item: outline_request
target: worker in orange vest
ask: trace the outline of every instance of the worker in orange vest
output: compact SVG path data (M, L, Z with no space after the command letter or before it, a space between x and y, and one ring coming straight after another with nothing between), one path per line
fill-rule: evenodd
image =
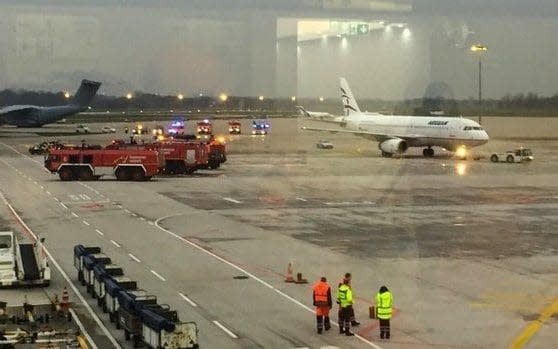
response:
M344 277L339 281L338 286L339 287L345 283L346 280L349 288L351 288L352 273L345 273ZM350 317L351 326L355 327L360 325L360 322L356 321L355 316L354 310L352 307L347 311L349 312L348 316ZM342 316L341 311L341 307L339 307L338 314L339 322L341 323ZM340 325L340 334L344 334L343 329Z
M313 287L313 304L316 308L317 333L322 334L323 330L328 331L331 327L330 323L329 312L332 306L331 289L327 282L326 277L321 277L320 281L317 282Z

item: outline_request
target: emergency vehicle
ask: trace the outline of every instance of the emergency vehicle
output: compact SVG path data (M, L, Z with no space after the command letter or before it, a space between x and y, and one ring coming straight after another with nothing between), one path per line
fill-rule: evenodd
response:
M170 135L183 134L184 132L185 124L185 120L182 118L178 118L172 120L168 128L167 133Z
M44 163L45 167L52 173L57 173L62 181L79 180L96 180L105 175L112 175L116 176L117 180L130 180L139 181L148 180L164 168L164 157L159 155L158 150L150 149L109 149L98 147L74 147L76 148L53 149L46 158Z
M200 135L211 135L212 133L212 125L210 121L206 119L197 123L197 133Z
M254 120L252 123L252 135L267 135L270 127L269 123L266 122L262 120Z
M229 133L232 134L241 134L241 125L240 121L236 120L235 120L228 122L229 128Z

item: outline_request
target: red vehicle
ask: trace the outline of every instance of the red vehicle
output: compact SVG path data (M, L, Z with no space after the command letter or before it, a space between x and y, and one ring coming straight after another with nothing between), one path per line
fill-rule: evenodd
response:
M175 135L174 138L176 140L180 140L192 142L195 142L199 144L204 144L209 146L208 165L204 168L215 169L219 168L221 164L227 161L227 148L226 143L223 137L217 137L211 136L208 141L199 139L194 135L187 135Z
M233 120L228 123L229 127L229 133L232 134L241 134L241 122L237 120Z
M101 176L109 174L114 174L118 180L130 180L139 181L148 180L159 172L164 166L163 158L157 150L149 149L106 149L73 148L69 149L56 149L52 150L45 160L45 167L52 173L57 173L62 181L81 180L98 180Z
M134 143L124 143L124 141L115 141L106 148L115 149L153 149L158 150L160 154L164 157L164 168L163 173L168 174L191 174L199 169L216 168L220 166L220 160L214 155L210 157L211 146L204 143L170 139L165 141L154 143L144 143L140 144Z
M212 125L210 121L206 119L202 121L197 123L197 133L201 135L211 135L212 133Z

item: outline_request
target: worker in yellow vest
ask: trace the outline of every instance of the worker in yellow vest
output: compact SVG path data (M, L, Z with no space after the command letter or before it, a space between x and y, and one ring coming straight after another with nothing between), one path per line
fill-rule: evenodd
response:
M390 320L392 316L393 298L391 293L386 286L381 286L378 293L376 295L376 315L379 320L380 334L380 339L390 339Z
M351 318L353 302L352 291L349 282L346 278L344 281L343 279L343 284L339 286L337 294L337 302L340 307L340 315L341 317L339 321L340 334L344 334L347 336L355 336L350 330L351 324Z

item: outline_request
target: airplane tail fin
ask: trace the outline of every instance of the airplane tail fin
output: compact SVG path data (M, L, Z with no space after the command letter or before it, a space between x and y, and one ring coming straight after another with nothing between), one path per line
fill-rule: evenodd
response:
M311 117L310 113L307 111L306 111L304 107L300 106L296 106L297 109L300 115L304 117Z
M96 94L102 83L83 79L80 86L74 97L73 96L72 104L78 105L82 107L87 107L90 103Z
M346 79L341 77L340 80L340 87L343 105L345 116L348 116L354 113L360 113L361 111L352 93L348 83Z

